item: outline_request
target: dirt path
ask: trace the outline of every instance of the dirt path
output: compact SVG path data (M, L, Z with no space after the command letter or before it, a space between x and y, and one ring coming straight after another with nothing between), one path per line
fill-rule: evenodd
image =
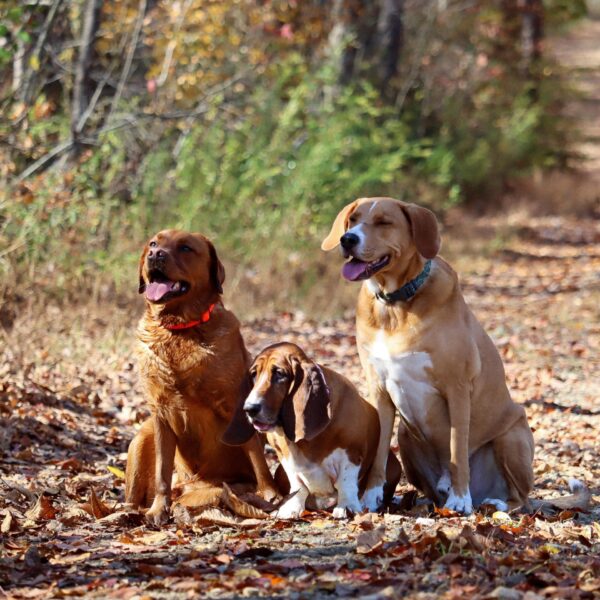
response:
M304 598L336 596L436 598L591 598L600 592L600 529L597 508L588 513L564 512L553 515L494 515L479 513L467 518L438 514L428 506L340 523L326 513L309 513L293 523L269 518L252 522L215 515L199 521L184 515L160 531L145 526L141 516L123 507L123 483L118 470L125 467L126 447L145 411L132 358L134 317L113 307L86 307L66 313L51 309L24 314L7 335L0 373L0 598L45 598L80 596L100 598L277 597ZM551 497L566 494L569 476L587 481L598 501L600 475L598 354L600 347L598 278L600 226L571 219L530 217L515 221L462 220L446 229L447 251L462 278L465 295L501 351L514 398L525 405L536 441L534 496ZM353 317L317 324L298 315L283 314L246 324L243 334L252 353L281 338L296 341L317 359L343 373L364 389L364 380L355 350ZM396 494L411 490L404 481Z
M556 36L549 40L549 49L565 69L572 74L575 86L581 93L581 97L566 107L566 113L570 116L575 118L580 125L583 136L579 151L588 159L582 168L596 179L600 180L600 20L583 19L571 27L569 31Z

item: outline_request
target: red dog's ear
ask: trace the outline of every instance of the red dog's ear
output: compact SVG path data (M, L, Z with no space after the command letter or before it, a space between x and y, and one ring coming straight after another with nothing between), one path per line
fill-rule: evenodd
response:
M139 273L139 282L138 293L143 294L146 288L146 284L143 278L143 269L145 260L148 250L148 245L146 244L140 258L138 271Z
M222 437L223 443L234 446L243 445L251 439L255 432L255 430L249 421L243 407L245 401L252 389L252 382L248 373L244 378L240 387L237 406L232 418L227 428Z
M335 219L331 229L327 237L323 241L320 248L325 251L329 251L336 247L340 243L340 239L347 229L348 221L349 217L355 209L358 203L358 199L345 206L338 214Z
M281 413L284 432L291 441L296 442L304 439L309 441L321 433L330 422L331 414L330 393L324 378L322 370L313 362L306 360L295 360L295 381L290 392L289 397L284 400Z
M408 204L403 206L404 211L410 224L414 243L418 251L424 258L431 259L435 257L439 251L441 243L437 220L433 212L423 207L418 206L414 204Z
M211 261L210 271L211 279L216 291L220 294L224 293L222 286L225 280L225 270L223 265L219 259L215 247L211 242L207 240Z

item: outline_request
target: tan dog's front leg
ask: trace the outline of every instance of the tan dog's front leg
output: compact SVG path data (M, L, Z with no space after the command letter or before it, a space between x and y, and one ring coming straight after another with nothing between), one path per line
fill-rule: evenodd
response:
M154 424L156 459L155 471L156 487L156 492L152 505L146 514L146 518L153 524L159 526L163 524L168 520L171 496L171 485L176 447L176 438L175 434L169 425L158 416L153 416Z
M257 492L266 500L270 501L278 498L279 494L274 481L271 475L265 458L263 445L257 434L254 434L250 440L243 446L249 456L257 481Z
M450 487L445 505L445 508L464 514L470 514L473 509L472 500L469 487L470 481L469 454L469 448L470 394L466 388L462 387L449 392L447 398L450 422L450 463L449 467L450 479Z
M384 494L384 486L386 482L386 467L391 444L395 414L395 407L387 393L382 390L378 390L376 401L374 405L378 413L380 425L380 435L376 454L368 479L366 488L362 498L362 504L368 511L373 512L377 511L383 502Z

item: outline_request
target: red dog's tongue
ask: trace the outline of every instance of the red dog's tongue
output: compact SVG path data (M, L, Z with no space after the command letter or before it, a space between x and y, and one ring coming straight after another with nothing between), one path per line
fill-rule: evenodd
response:
M169 292L170 292L175 284L175 282L151 282L146 285L146 296L149 300L154 301L159 301L163 297Z
M354 258L347 262L343 265L342 274L344 278L351 281L355 281L365 277L367 273L366 272L368 268L368 263L359 260Z

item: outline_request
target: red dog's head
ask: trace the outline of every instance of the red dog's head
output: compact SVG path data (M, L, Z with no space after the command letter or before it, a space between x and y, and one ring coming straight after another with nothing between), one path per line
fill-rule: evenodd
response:
M213 244L201 234L175 230L164 230L153 236L144 247L139 264L139 292L143 293L148 304L158 309L168 307L170 311L174 308L211 301L222 293L222 285L225 278L224 268L218 258Z

